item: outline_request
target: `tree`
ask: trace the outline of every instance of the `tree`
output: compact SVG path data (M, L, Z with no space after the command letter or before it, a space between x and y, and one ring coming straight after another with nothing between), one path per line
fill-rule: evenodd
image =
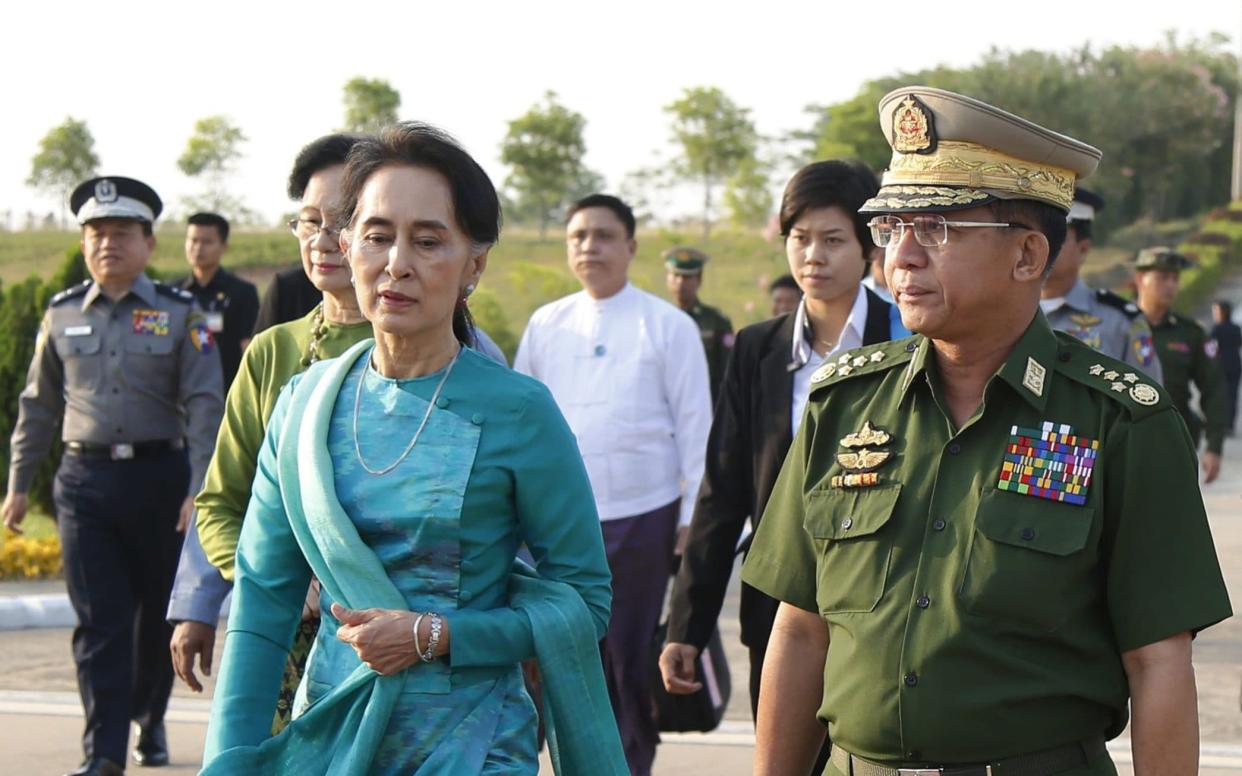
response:
M681 98L663 108L673 118L672 133L682 152L682 158L675 163L674 169L682 178L700 183L703 189L703 236L705 240L710 237L713 191L749 160L754 161L759 139L748 109L741 108L719 89L714 87L697 87L685 90Z
M760 166L759 161L752 157L741 162L735 173L728 178L723 197L730 220L734 225L740 227L761 225L765 223L772 209L773 199L769 188L769 179Z
M183 152L177 161L178 168L187 176L196 178L201 177L206 181L206 194L204 198L194 200L194 205L203 205L214 211L235 213L240 209L244 210L241 202L226 191L224 181L242 155L240 147L247 139L243 132L222 115L204 117L198 120Z
M85 122L68 117L63 123L51 129L40 141L39 150L32 159L30 174L26 181L27 185L57 197L60 202L61 223L63 228L70 194L79 183L94 176L100 161L94 150L94 139Z
M345 106L345 124L344 131L370 133L398 121L398 112L401 102L400 94L385 79L368 79L356 76L345 84L343 97Z
M583 134L586 122L582 115L559 104L555 92L547 91L542 102L533 106L523 115L509 122L507 133L501 145L501 161L512 169L505 183L516 195L514 201L518 212L529 212L538 219L540 240L545 239L548 226L556 212L573 199L599 189L602 185L602 177L586 168L582 161L586 150Z

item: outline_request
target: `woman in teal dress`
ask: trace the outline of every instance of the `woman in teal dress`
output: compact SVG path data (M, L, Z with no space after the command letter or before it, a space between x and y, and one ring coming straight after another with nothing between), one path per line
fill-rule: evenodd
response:
M422 124L400 124L354 146L345 170L341 243L350 261L360 305L377 336L299 375L281 394L269 424L238 548L234 602L204 758L206 773L537 774L536 711L523 686L519 661L538 656L544 675L550 749L559 773L625 773L595 644L606 630L612 589L593 499L574 438L546 388L463 347L470 323L466 303L499 233L499 200L487 175L450 137ZM297 624L300 601L312 572L322 583L322 619L289 727L273 739L268 735L283 662ZM523 542L535 558L537 573L513 560Z

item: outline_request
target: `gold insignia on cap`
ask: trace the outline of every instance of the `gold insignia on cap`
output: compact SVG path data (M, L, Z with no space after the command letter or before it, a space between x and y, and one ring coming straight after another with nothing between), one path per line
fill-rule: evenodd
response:
M1103 373L1102 377L1106 380L1110 381L1114 381L1119 377L1119 373L1113 370L1108 371Z
M924 104L915 95L907 95L893 114L892 125L892 149L904 153L929 153L934 151L936 143L932 119Z
M1129 372L1124 375L1122 379L1127 382L1132 384L1137 382L1139 378L1135 373Z
M863 427L857 432L852 433L843 438L840 443L844 447L851 448L871 446L881 446L887 444L891 441L891 434L881 428L874 427L869 421L865 421Z
M1150 406L1159 402L1159 392L1152 386L1145 383L1139 383L1130 387L1129 394L1132 400L1141 405Z
M1118 392L1122 392L1126 391L1127 387L1124 383L1120 382L1115 382L1111 384L1111 390Z
M1042 395L1046 373L1046 368L1030 357L1028 358L1026 369L1022 382L1023 386L1032 392L1037 397Z
M1104 371L1104 367L1099 364L1094 364L1088 370L1091 375L1096 376L1101 375Z
M882 361L887 355L882 351L876 351L871 354L870 359L871 363L878 363Z

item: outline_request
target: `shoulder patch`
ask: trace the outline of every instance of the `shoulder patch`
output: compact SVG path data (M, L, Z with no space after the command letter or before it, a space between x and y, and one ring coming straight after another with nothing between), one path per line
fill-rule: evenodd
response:
M51 306L55 306L67 300L82 296L88 291L92 281L86 280L81 283L59 292L51 297L49 304Z
M1112 291L1107 289L1099 289L1094 292L1096 300L1108 306L1118 310L1130 318L1136 318L1141 312L1136 304L1132 301L1128 300Z
M1105 355L1087 346L1069 334L1058 332L1058 357L1054 367L1057 372L1099 393L1106 395L1126 408L1132 417L1140 418L1170 406L1170 399L1159 383L1132 365Z
M890 368L903 365L911 360L919 344L919 336L912 336L906 338L878 343L851 350L830 358L812 374L810 381L810 390L812 394L828 386L849 378L884 371Z
M161 281L152 281L157 293L184 302L194 302L194 295L188 291Z

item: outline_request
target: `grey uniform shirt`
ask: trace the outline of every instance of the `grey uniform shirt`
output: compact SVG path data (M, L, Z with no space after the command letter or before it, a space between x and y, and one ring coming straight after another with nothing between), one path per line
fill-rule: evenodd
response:
M25 387L19 398L19 414L11 440L9 490L27 493L39 462L48 454L57 422L63 417L62 440L107 445L122 443L186 439L189 447L193 491L198 489L209 461L223 410L221 359L191 294L140 275L127 295L114 304L95 283L89 281L54 296L42 320Z
M1136 306L1123 300L1111 304L1100 299L1108 293L1093 291L1079 279L1057 306L1047 305L1047 300L1041 301L1041 306L1052 328L1069 333L1089 346L1113 358L1119 359L1140 369L1157 382L1164 383L1159 360L1155 352L1150 328Z

